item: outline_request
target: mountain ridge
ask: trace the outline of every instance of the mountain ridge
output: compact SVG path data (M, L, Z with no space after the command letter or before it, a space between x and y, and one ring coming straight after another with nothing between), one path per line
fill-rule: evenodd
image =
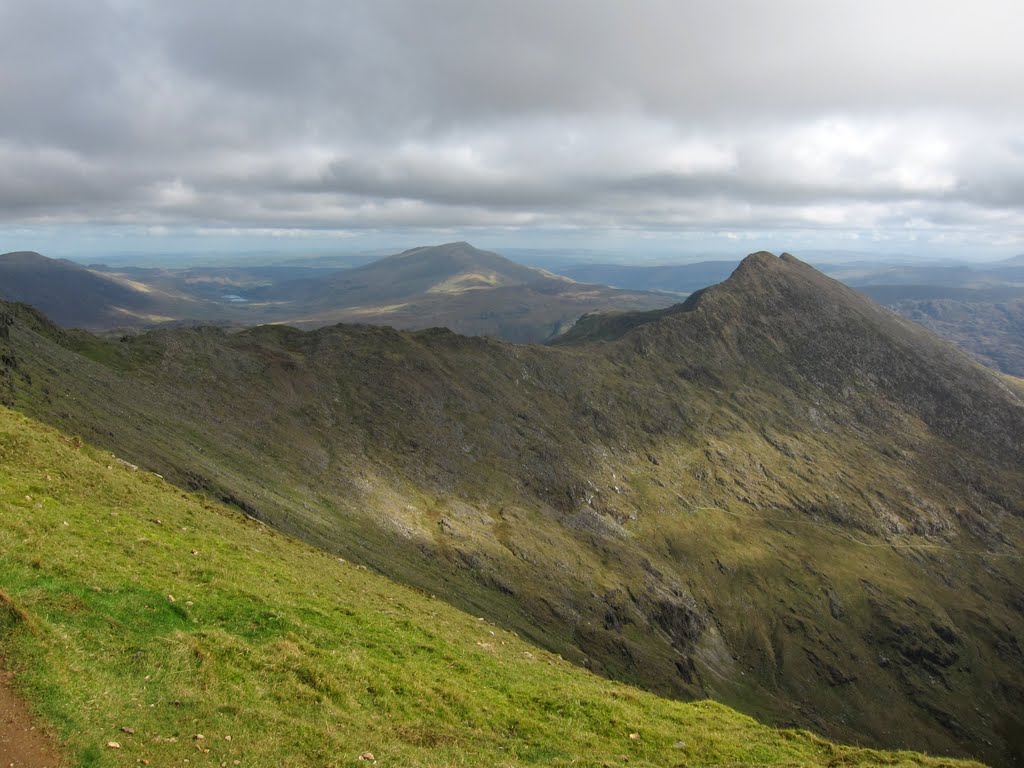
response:
M222 324L239 327L278 322L311 329L343 321L417 329L441 326L469 335L489 335L516 342L541 342L561 332L583 314L596 309L661 307L673 302L670 295L576 283L564 277L515 263L493 252L478 250L465 241L411 249L359 267L341 270L240 267L217 270L159 270L131 269L99 271L37 255L30 260L0 257L0 286L6 285L5 298L39 305L65 327L78 326L98 331L177 324ZM4 259L10 262L5 280Z
M107 446L189 489L203 490L295 535L491 618L598 672L679 697L712 696L773 722L798 722L830 735L979 756L1010 766L1021 760L1016 715L1024 698L1024 657L1013 639L1024 632L1015 557L1024 541L1020 452L1024 405L999 378L948 346L794 259L757 253L722 284L611 341L584 339L551 347L521 346L442 332L337 325L308 332L270 326L231 334L215 329L166 330L115 341L73 339L53 345L15 318L7 345L13 401L19 408Z
M54 260L32 251L18 251L0 255L0 299L12 299L35 305L59 323L69 325L82 325L93 328L130 323L134 317L151 312L154 304L146 293L67 260Z
M672 302L672 298L648 292L633 292L577 283L567 278L513 262L493 252L476 249L468 243L463 241L419 247L329 277L295 282L253 294L258 299L266 300L278 293L302 305L302 311L287 319L288 324L308 328L343 322L377 323L400 328L419 329L436 324L467 335L490 335L516 342L539 342L557 334L585 312L601 306L663 306Z

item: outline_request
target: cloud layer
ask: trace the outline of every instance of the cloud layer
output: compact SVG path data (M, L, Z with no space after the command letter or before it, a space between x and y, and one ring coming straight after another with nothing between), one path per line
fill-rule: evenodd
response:
M1024 248L1024 53L1024 16L1015 0L874 2L589 0L491 2L447 0L432 2L297 0L247 3L18 0L0 6L0 226L127 225L160 229L336 230L446 228L750 232L804 229L877 237L912 231L931 237Z

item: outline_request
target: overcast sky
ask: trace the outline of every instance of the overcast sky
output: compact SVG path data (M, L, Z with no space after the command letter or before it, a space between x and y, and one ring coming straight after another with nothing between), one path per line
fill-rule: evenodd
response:
M771 0L620 0L446 0L288 1L4 0L0 2L0 251L31 248L62 256L83 252L312 246L369 247L466 239L492 247L560 245L677 251L825 248L992 256L1024 253L1024 5L1018 0Z

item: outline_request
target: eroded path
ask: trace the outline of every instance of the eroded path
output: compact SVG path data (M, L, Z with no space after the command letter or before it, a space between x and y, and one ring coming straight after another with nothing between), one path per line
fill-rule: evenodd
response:
M0 768L56 768L61 764L57 753L50 739L35 726L24 702L11 691L10 684L10 673L0 671Z

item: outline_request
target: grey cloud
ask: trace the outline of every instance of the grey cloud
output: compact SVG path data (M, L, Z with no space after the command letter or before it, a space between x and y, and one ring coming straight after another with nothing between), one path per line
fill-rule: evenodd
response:
M663 229L700 227L857 229L916 226L1005 227L1024 237L1015 209L1024 205L1024 101L1018 95L1024 64L1019 48L1024 16L1011 0L870 2L602 0L549 2L256 0L241 4L199 2L15 0L0 7L0 222L83 221L226 227L586 226Z

